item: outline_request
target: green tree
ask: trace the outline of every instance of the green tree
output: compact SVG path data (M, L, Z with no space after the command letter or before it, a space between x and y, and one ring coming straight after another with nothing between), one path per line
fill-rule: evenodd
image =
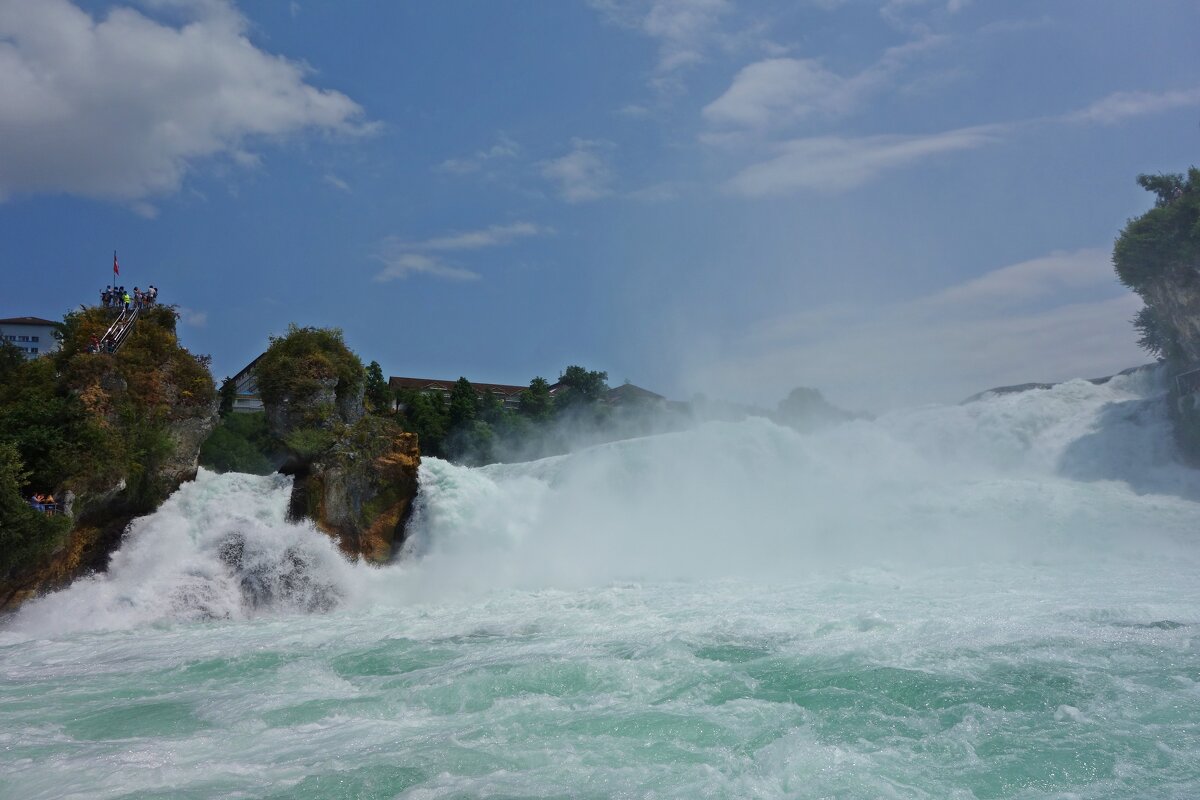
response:
M26 361L24 353L15 345L6 340L0 340L0 383L7 383L14 377Z
M1189 275L1200 259L1200 171L1193 166L1186 175L1139 175L1138 183L1156 195L1156 205L1146 213L1128 222L1115 243L1113 254L1113 262L1118 276L1123 283L1145 298L1147 291L1156 280Z
M392 394L389 386L383 375L380 364L373 360L366 368L365 399L372 411L382 414L392 411Z
M465 377L460 377L456 382L451 391L449 405L449 430L453 431L457 429L464 428L476 419L478 412L478 398L475 389Z
M1138 345L1156 358L1166 358L1178 352L1178 344L1174 332L1158 315L1149 305L1141 309L1135 316L1133 322L1135 329L1138 333Z
M222 382L219 391L220 402L219 407L219 413L222 418L226 417L233 412L236 396L236 383L231 377L226 377Z
M351 396L364 386L365 370L360 359L346 346L341 329L302 327L290 324L286 336L271 337L268 349L255 366L256 381L264 402L271 404L282 402L286 398L303 401L312 397L334 379L335 396L340 399Z
M1184 190L1185 185L1184 176L1179 174L1161 174L1155 175L1141 174L1136 179L1139 186L1156 194L1156 207L1163 207L1168 205L1180 195Z
M226 415L201 447L199 459L200 465L218 472L237 472L264 475L274 471L280 445L270 436L264 412L239 412Z
M527 389L523 390L520 396L518 409L521 415L535 422L543 422L549 419L553 411L553 400L548 382L540 376L532 379Z
M22 495L30 475L24 470L16 447L10 443L0 443L0 577L7 577L15 568L51 551L70 528L70 518L63 516L49 516L32 508Z
M402 393L398 398L403 409L403 416L406 430L417 434L422 453L435 456L444 455L443 442L446 435L448 422L445 404L440 394L430 394L409 390Z
M581 366L572 365L567 367L561 375L559 381L561 387L555 405L564 410L578 406L591 405L599 402L608 390L606 371L590 371Z

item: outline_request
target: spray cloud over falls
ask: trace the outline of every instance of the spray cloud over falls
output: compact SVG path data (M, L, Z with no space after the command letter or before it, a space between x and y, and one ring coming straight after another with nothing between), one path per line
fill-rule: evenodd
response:
M805 436L762 419L703 425L693 430L618 442L535 462L470 469L428 458L423 466L421 496L402 560L381 570L346 562L331 541L305 524L286 523L287 479L203 473L152 516L136 521L107 572L29 605L14 623L24 630L126 627L167 620L239 619L266 613L306 613L359 604L404 604L509 588L580 587L624 581L668 581L734 577L778 581L834 570L879 566L894 569L1006 561L1188 558L1200 485L1193 472L1177 465L1154 375L1137 374L1098 386L1079 380L1050 389L996 397L957 407L933 407L838 425Z

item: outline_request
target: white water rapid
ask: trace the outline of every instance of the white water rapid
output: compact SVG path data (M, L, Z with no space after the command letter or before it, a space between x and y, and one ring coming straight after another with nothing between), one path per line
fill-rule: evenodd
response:
M1156 376L1141 372L1098 386L1082 381L955 406L917 409L803 434L757 419L620 442L533 463L470 469L427 458L422 468L421 498L403 558L383 569L347 562L324 535L284 520L288 480L203 472L154 514L133 523L107 572L30 603L0 626L0 798L844 797L1021 798L1200 797L1200 474L1177 463Z

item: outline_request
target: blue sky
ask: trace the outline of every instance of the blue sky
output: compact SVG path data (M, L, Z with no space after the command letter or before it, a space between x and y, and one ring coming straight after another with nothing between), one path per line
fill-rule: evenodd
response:
M842 405L868 410L959 398L990 385L1102 375L1142 362L1129 322L1140 302L1116 283L1108 260L1114 236L1151 201L1133 182L1139 172L1177 172L1194 163L1200 136L1200 64L1193 2L914 0L627 0L398 3L189 0L0 0L0 230L6 277L0 315L60 316L108 283L115 247L126 287L156 283L164 300L182 306L182 340L195 352L212 354L217 378L235 372L289 324L341 326L351 347L392 374L522 383L577 362L684 400L695 394L773 404L795 385L817 386Z

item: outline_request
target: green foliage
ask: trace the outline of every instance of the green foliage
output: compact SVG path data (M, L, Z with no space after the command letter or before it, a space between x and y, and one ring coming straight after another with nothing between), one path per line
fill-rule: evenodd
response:
M26 360L24 353L14 344L6 340L0 340L0 384L7 383L22 367Z
M30 517L11 500L35 492L49 492L61 497L70 489L86 504L88 494L111 491L122 479L126 485L119 498L124 509L137 513L151 509L163 496L161 469L176 447L167 430L171 422L205 417L215 398L215 388L207 368L180 346L176 334L177 313L170 307L144 310L125 345L115 354L88 353L91 337L101 338L114 317L107 309L91 308L68 313L56 332L61 348L58 352L29 361L12 359L7 351L0 351L0 447L4 452L3 476L4 536L12 523L14 538L1 546L9 565L18 565L54 546L72 521Z
M1139 346L1157 358L1169 358L1177 354L1179 349L1175 333L1160 318L1151 307L1145 306L1134 317L1133 324L1139 335L1138 342Z
M200 465L218 472L238 472L262 475L273 473L276 450L278 446L268 431L265 413L261 412L246 413L240 412L226 415L202 446L200 452Z
M287 435L284 439L286 447L304 461L310 461L328 450L334 443L337 437L336 432L323 428L312 427L308 428L298 428Z
M0 441L14 446L28 471L30 484L39 491L54 491L73 477L79 476L84 484L113 479L126 459L124 444L105 421L89 414L82 400L68 388L56 373L52 359L42 358L25 362L0 385Z
M380 364L373 360L366 369L365 378L365 400L369 407L374 413L381 414L391 412L393 397L389 386L383 375Z
M16 447L10 443L0 443L0 577L7 576L16 568L50 552L63 539L70 526L70 519L64 516L49 516L31 507L25 498L29 475L24 469Z
M525 417L536 422L543 422L549 419L553 412L553 399L548 382L540 376L532 379L528 388L522 392L519 401L519 411Z
M452 431L466 427L476 419L478 408L478 398L475 390L466 377L460 377L456 382L450 393L448 419L449 429Z
M1167 206L1183 192L1185 186L1183 176L1179 174L1160 174L1156 175L1142 174L1136 178L1138 185L1156 195L1156 207Z
M1200 171L1193 167L1186 175L1140 175L1137 183L1156 194L1156 206L1141 216L1128 222L1114 245L1113 260L1118 277L1124 284L1142 295L1154 281L1185 273L1200 261Z
M221 384L219 391L220 402L219 405L219 414L223 419L233 412L236 399L236 383L232 378L226 377Z
M578 406L598 403L609 389L607 382L607 372L586 370L583 366L571 365L561 374L559 381L561 386L556 401L556 406L562 411Z
M258 387L264 403L277 404L288 398L294 401L304 401L316 395L328 381L335 380L335 395L339 398L350 396L364 385L366 375L361 360L345 345L341 329L301 327L292 324L284 337L271 337L269 348L255 366L255 374Z
M469 465L476 466L495 462L495 433L492 426L482 420L468 420L461 425L452 429L445 443L446 451L454 460Z
M402 409L402 420L406 430L417 434L422 454L441 456L444 452L442 448L448 425L448 414L441 395L407 390L398 394L398 400Z

